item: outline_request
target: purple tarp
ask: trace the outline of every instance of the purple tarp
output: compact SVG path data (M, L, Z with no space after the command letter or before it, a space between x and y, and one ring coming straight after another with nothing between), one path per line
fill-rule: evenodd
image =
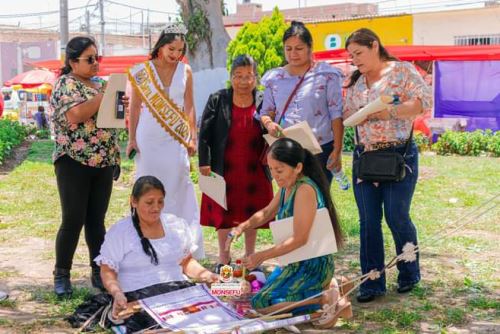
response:
M467 118L467 130L472 131L476 129L491 129L495 131L499 130L500 126L500 61L435 61L435 96L434 117L438 118L442 117L447 118Z

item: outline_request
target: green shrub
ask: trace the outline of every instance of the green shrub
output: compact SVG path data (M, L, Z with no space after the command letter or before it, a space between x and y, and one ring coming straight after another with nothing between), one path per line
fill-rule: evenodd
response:
M1 165L6 158L11 152L13 148L21 143L27 135L27 129L21 125L16 121L7 120L3 119L4 120L0 120L0 163Z
M245 23L234 39L228 45L227 50L227 67L229 72L233 59L242 54L248 54L254 58L258 65L258 73L260 77L268 70L282 65L285 59L284 54L282 39L284 32L288 27L283 16L276 7L270 17L263 17L257 24L253 23Z
M128 130L126 129L122 129L118 130L118 140L121 142L127 142L128 140Z
M347 152L351 152L354 151L355 144L354 137L354 128L352 127L346 127L344 131L343 147L343 151Z
M34 135L39 139L49 139L50 137L50 130L48 129L40 129L42 130L37 130Z
M430 142L429 137L421 133L414 133L414 140L416 145L417 145L419 152L421 152L429 149L430 147Z
M491 130L477 130L473 132L462 132L446 131L432 147L437 153L443 155L454 154L470 156L478 156L482 154L493 155L491 156L500 157L500 134L497 130L494 134Z

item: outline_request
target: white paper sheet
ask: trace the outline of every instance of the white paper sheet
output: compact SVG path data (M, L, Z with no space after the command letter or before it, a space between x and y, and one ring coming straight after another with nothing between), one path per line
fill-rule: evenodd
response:
M307 149L314 154L318 154L322 152L321 146L316 139L312 130L306 121L302 121L294 125L283 130L283 136L290 138L300 143L303 148ZM269 134L262 135L270 146L275 141L279 139Z
M223 177L215 173L211 173L211 176L205 176L200 174L199 176L198 183L201 191L217 203L227 211L226 187L226 183Z
M322 208L317 211L309 236L308 241L305 245L287 254L277 257L278 262L282 265L285 265L337 252L336 240L333 228L327 208ZM270 223L270 227L275 245L282 243L285 240L293 236L293 216L285 219L275 221Z
M120 73L110 74L102 101L97 115L97 128L125 128L126 126L125 119L118 119L115 117L116 97L116 92L121 91L125 92L126 88L127 78L126 74Z
M393 98L389 96L383 95L378 98L359 110L343 121L344 126L355 126L365 120L369 115L383 110L388 108L393 100Z

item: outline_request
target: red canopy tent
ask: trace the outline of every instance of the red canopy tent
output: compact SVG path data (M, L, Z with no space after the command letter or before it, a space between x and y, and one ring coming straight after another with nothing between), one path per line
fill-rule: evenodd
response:
M41 69L34 69L36 70L31 70L17 75L4 83L5 86L20 85L24 88L30 88L37 87L45 83L52 84L56 81L56 74L50 71Z
M99 69L98 76L108 76L113 73L125 73L127 69L137 63L147 60L148 56L146 55L134 55L132 56L103 56L99 64ZM44 68L54 72L58 73L61 67L63 66L60 60L49 60L47 61L32 62L31 65L37 68Z
M488 46L484 45L478 46L449 46L427 45L413 45L409 46L385 46L390 54L397 57L402 60L409 61L421 61L444 60L500 60L500 45L494 45ZM324 61L335 63L349 62L350 60L348 53L345 49L338 49L316 52L314 54L315 60Z
M415 45L410 46L385 46L390 54L404 61L473 61L500 60L500 45L490 46L441 46L431 45L427 46ZM352 62L346 49L333 50L314 52L314 59L320 61L325 61L339 66L343 64L347 66ZM415 120L415 129L429 136L432 135L428 126L428 119L432 116L429 114L425 114ZM425 71L416 66L420 73L425 75Z

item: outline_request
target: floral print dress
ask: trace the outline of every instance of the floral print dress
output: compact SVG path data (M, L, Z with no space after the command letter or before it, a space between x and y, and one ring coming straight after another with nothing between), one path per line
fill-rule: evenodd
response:
M55 162L61 157L66 155L84 165L91 167L101 168L120 164L120 152L117 140L117 131L113 129L105 129L97 128L96 124L97 120L97 113L84 122L76 124L70 123L66 117L66 113L72 108L91 99L102 91L104 82L99 79L92 80L97 83L97 88L93 88L86 85L70 74L60 76L55 85L51 97L50 103L53 110L53 114L52 118L54 126L55 138L55 149L53 155L53 162Z
M408 62L390 61L380 79L369 87L367 85L365 76L361 75L354 85L347 89L343 113L351 113L359 110L382 95L399 96L401 103L413 99L420 99L424 110L432 107L432 93L430 88L412 64ZM403 141L409 138L413 120L405 119L374 120L373 119L357 127L360 143L369 149L375 143Z
M289 264L283 267L276 267L269 277L266 283L262 288L252 299L252 307L258 309L284 302L297 302L317 294L325 289L329 284L334 275L334 259L333 254L330 254ZM281 188L279 209L276 218L278 220L293 217L294 206L296 191L301 184L307 184L313 187L316 193L317 203L317 209L326 207L325 200L319 188L313 180L305 176L298 180L294 188L285 202L285 189ZM293 314L309 313L320 309L321 305L317 304L313 304L296 308L292 310Z

